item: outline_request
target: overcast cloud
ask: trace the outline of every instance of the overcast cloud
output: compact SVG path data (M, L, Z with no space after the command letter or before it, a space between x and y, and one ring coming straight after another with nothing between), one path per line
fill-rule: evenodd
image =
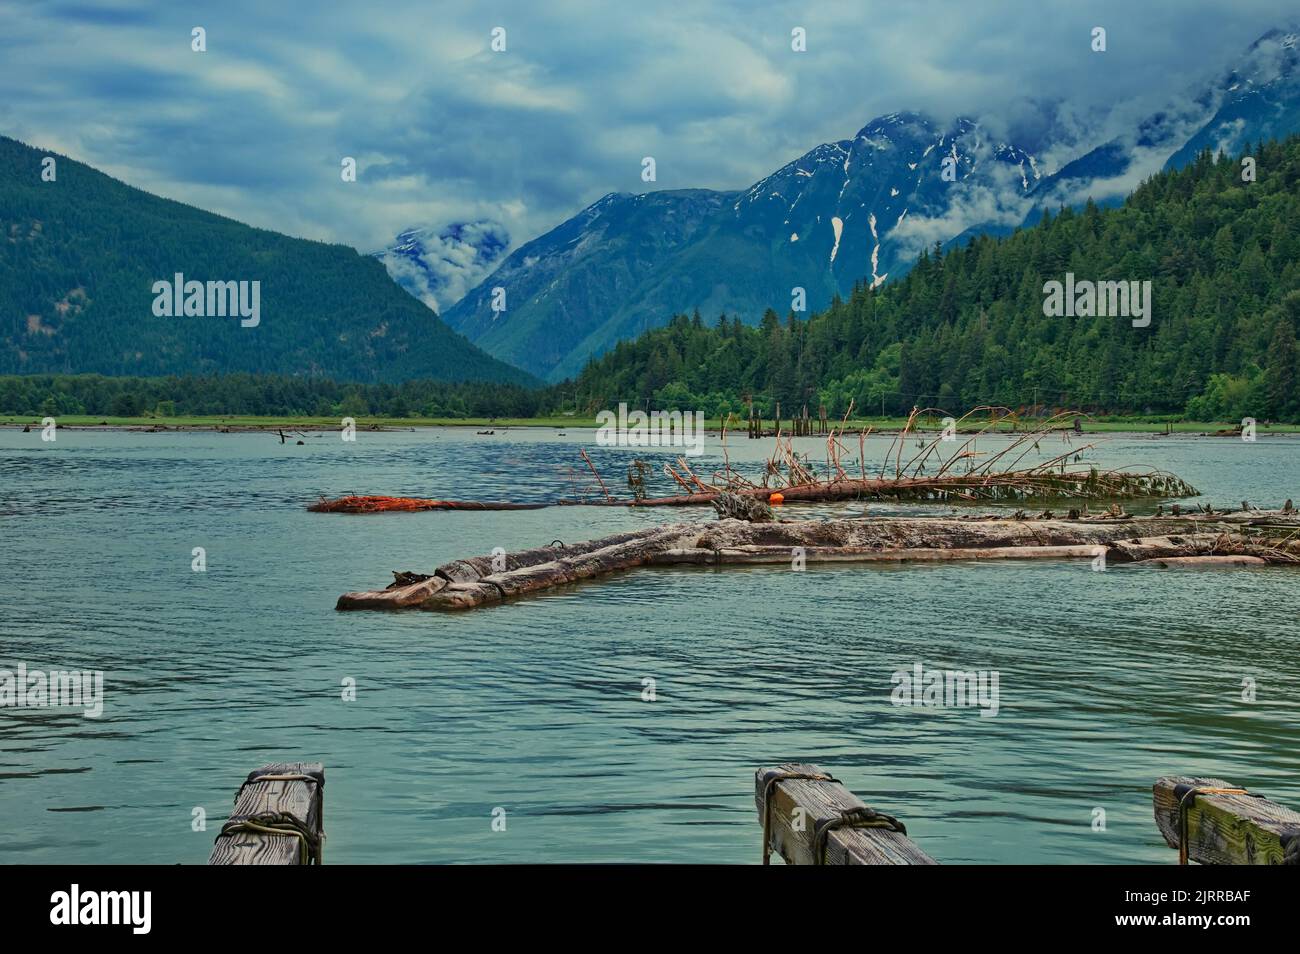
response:
M538 235L609 191L643 191L640 158L656 157L659 188L743 188L821 142L847 138L876 115L918 109L942 119L969 114L1033 150L1049 134L1089 143L1226 69L1263 31L1295 19L1295 4L1266 0L1105 0L1101 2L1002 0L777 3L694 0L671 2L348 2L282 3L248 0L179 5L129 1L0 2L0 132L78 158L141 188L288 234L345 243L367 251L386 245L402 229L469 221L501 222L516 244ZM1092 27L1106 27L1109 51L1099 56L1088 49ZM341 182L340 159L358 159L359 181ZM191 28L206 28L208 52L191 52ZM789 32L806 28L808 52L792 52ZM507 51L490 51L491 30L505 27ZM1073 156L1051 154L1046 169Z

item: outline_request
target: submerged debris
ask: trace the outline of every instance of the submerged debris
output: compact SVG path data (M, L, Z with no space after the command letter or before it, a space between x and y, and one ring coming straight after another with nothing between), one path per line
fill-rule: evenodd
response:
M982 501L1110 500L1199 496L1196 489L1178 477L1159 471L1104 469L1082 463L1082 453L1095 445L1076 446L1043 462L1026 466L1023 462L1049 433L1059 433L1069 442L1071 411L1047 418L996 451L979 452L978 441L1009 421L1020 424L1007 408L980 407L949 423L940 436L916 442L920 449L904 462L903 451L919 420L936 409L914 409L903 429L893 438L880 467L869 473L865 461L865 444L870 428L859 431L856 473L849 472L844 427L832 428L826 442L825 469L796 452L791 438L778 433L760 479L755 482L732 467L727 449L725 428L722 435L723 468L705 477L695 471L684 456L664 466L664 472L684 493L650 498L646 490L646 465L638 459L628 469L627 482L632 498L615 498L585 450L579 454L596 482L591 493L574 487L574 497L542 503L491 503L414 498L353 496L322 501L308 508L316 512L370 513L388 511L471 509L485 510L530 509L554 505L622 506L689 506L715 504L723 495L734 499L718 511L730 517L752 512L736 501L749 499L761 504L778 495L782 502L876 500L952 503ZM970 419L985 412L989 419L960 441L958 435Z
M712 504L720 519L734 518L750 522L764 522L773 520L773 513L770 505L752 497L741 496L725 491L714 498Z
M705 481L694 472L684 458L678 458L678 469L664 469L687 493L625 502L637 506L682 506L709 503L722 493L766 499L776 490L786 502L872 499L931 502L1075 499L1119 499L1198 496L1199 491L1179 478L1162 472L1070 466L1082 460L1081 453L1095 445L1076 447L1041 463L1022 467L1022 462L1052 431L1067 434L1064 421L1076 412L1063 412L1020 434L1004 448L985 455L978 451L978 440L1016 417L1006 408L980 407L949 423L940 436L916 442L920 450L903 462L903 449L919 418L937 409L914 409L902 430L893 439L877 472L867 473L864 446L869 429L859 432L858 474L851 474L845 467L844 429L832 429L827 441L826 466L821 475L810 461L795 452L792 439L777 433L775 449L758 484L731 468L728 455L724 468ZM957 436L970 418L986 412L989 419L961 442Z

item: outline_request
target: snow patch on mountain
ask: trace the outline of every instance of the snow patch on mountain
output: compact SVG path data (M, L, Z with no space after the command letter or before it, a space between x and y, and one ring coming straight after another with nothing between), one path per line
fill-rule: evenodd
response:
M869 214L868 220L872 237L875 243L871 256L871 288L876 288L886 280L888 274L878 275L880 244L876 226L876 218L874 214Z

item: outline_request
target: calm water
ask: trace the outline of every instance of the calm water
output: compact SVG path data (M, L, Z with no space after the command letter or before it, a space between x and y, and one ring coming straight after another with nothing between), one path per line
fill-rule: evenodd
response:
M318 493L402 493L484 499L529 499L567 493L591 432L441 430L304 437L304 447L263 435L60 432L56 443L0 429L0 667L103 669L106 711L97 721L62 711L0 709L0 862L204 862L241 777L267 760L319 759L327 765L328 862L756 861L761 837L752 798L754 768L790 758L821 763L871 804L902 817L918 843L942 862L1174 862L1152 823L1150 785L1160 773L1214 774L1300 806L1300 632L1297 570L1091 572L1087 562L883 567L645 570L469 615L335 613L341 591L387 585L390 569L426 571L453 557L580 539L683 515L584 507L508 513L429 513L357 517L306 513ZM1118 437L1096 454L1106 463L1163 466L1199 486L1216 505L1300 500L1300 440ZM927 667L1000 671L1000 713L891 706L891 674L921 661ZM613 483L633 454L607 449L592 456ZM769 443L732 441L732 458L758 462ZM210 831L191 832L191 810L205 807ZM206 548L208 572L191 571L193 547ZM493 808L506 808L507 831L491 831ZM1253 705L1240 699L1244 677L1259 685ZM861 512L859 507L825 507L786 515ZM641 701L643 678L656 679L657 701ZM1106 810L1106 831L1091 831L1094 808ZM356 701L340 699L346 677L356 679ZM886 443L870 440L867 458L880 460Z

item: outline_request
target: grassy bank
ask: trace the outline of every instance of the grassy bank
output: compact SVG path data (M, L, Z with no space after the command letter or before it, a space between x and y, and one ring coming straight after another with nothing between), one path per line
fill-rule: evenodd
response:
M151 416L121 417L97 415L67 415L57 417L58 424L63 427L222 430L226 429L251 430L338 430L342 424L339 417L295 416ZM553 428L595 426L594 420L578 421L572 418L552 417L498 419L474 418L439 418L366 416L354 418L358 429L377 427L408 429L414 427L447 426L483 428L497 428L527 426ZM40 426L40 418L20 415L0 415L0 426Z
M62 427L194 430L336 430L341 426L338 418L307 416L224 416L128 417L69 415L56 418ZM358 429L375 428L409 429L416 427L450 426L483 430L517 427L530 427L563 430L570 428L593 428L598 426L594 417L547 416L530 418L442 418L377 416L356 418ZM1085 419L1081 422L1083 433L1165 433L1170 427L1175 434L1208 434L1238 428L1239 422L1172 421L1166 419L1108 417L1097 419ZM850 432L869 427L878 432L899 431L907 421L902 417L852 419L846 426ZM0 426L20 427L25 426L40 427L41 418L21 415L0 415ZM1300 433L1300 424L1260 424L1256 427L1259 435ZM942 422L934 419L923 422L921 431L938 431ZM743 435L744 425L733 420L728 430ZM721 429L721 420L706 421L706 429L714 431ZM1011 432L1018 426L1007 423L998 425L998 431ZM1022 430L1033 423L1020 421L1017 429Z

